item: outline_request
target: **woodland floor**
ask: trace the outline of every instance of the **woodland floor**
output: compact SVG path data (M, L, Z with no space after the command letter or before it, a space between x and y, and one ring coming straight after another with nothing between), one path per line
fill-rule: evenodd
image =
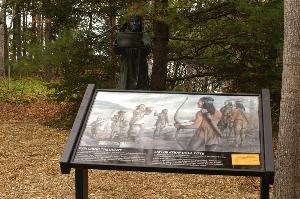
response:
M64 111L65 106L53 103L39 102L34 104L20 105L14 104L0 103L1 110L0 117L0 199L13 199L17 198L32 199L48 199L53 198L64 199L75 198L74 181L74 171L69 175L64 175L60 174L59 160L70 131L48 126L44 123L57 117ZM259 178L249 177L213 176L197 175L153 173L131 172L111 171L89 170L89 199L123 198L138 199L145 198L149 199L190 198L198 198L202 199L211 198L227 199L258 198L260 189Z

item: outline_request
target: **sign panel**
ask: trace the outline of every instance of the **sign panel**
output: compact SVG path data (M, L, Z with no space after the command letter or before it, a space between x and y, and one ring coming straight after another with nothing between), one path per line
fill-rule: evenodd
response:
M260 95L233 95L215 94L211 95L164 93L144 92L110 91L97 90L79 139L72 157L72 163L81 164L117 165L155 167L178 168L213 168L242 169L262 169L263 162L262 149L262 139L260 111Z

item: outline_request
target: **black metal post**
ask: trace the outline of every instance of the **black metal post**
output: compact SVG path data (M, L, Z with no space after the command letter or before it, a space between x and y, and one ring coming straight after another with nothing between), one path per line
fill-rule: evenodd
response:
M76 168L75 171L75 185L76 199L88 199L88 169L82 169Z
M264 177L261 177L261 199L269 199L269 181L267 177L266 176L262 176Z

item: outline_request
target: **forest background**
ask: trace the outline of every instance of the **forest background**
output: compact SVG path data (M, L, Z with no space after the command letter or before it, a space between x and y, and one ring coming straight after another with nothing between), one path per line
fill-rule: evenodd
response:
M152 39L152 52L148 58L151 90L198 92L260 93L262 88L268 88L271 92L273 131L276 138L278 132L280 95L283 64L283 45L284 23L283 0L154 0L150 1L92 0L0 0L1 7L0 20L0 103L2 111L0 117L3 143L16 143L14 151L23 150L24 140L29 139L25 144L29 147L36 143L37 149L28 153L28 158L18 164L29 165L38 151L46 153L47 150L40 150L41 137L35 142L23 132L28 126L32 136L44 136L39 132L47 132L43 125L43 130L31 132L32 126L38 126L41 122L51 125L67 128L72 124L84 91L88 83L94 83L99 88L116 88L119 78L119 57L114 54L112 48L116 35L131 14L141 14L144 19L144 31ZM7 184L16 178L23 178L15 175L19 169L25 170L30 167L17 165L10 175L3 175L2 182ZM56 163L62 150L60 147L57 153L53 151L53 162L37 169L44 169L44 176L52 175L54 166L49 170L49 165ZM18 154L3 150L3 158L7 156L14 163L20 160ZM28 123L16 130L20 123L14 123L15 121L38 118L38 123ZM26 195L22 187L12 182L12 187ZM58 143L55 136L49 132L48 140ZM26 174L24 179L33 184L37 178L30 179ZM59 137L62 147L67 135ZM52 147L56 144L49 144L45 141L45 146ZM15 146L5 145L4 149ZM14 193L8 190L8 196Z
M62 101L73 101L80 100L87 83L95 83L98 88L116 88L119 76L119 58L113 53L112 46L117 33L130 14L139 14L143 16L144 22L144 31L152 38L152 52L149 57L151 84L151 90L185 91L192 92L226 92L259 93L263 87L271 90L273 121L276 132L278 122L282 67L283 25L283 0L243 0L239 1L203 0L120 1L116 0L66 0L62 1L46 0L2 0L1 7L1 48L3 55L0 61L0 72L5 77L1 81L0 100L5 101L28 101L39 97L27 95L26 99L20 99L19 86L40 87L39 95L50 93L52 98ZM47 92L42 88L39 84L47 85ZM31 93L27 90L20 93ZM30 84L26 80L30 77Z

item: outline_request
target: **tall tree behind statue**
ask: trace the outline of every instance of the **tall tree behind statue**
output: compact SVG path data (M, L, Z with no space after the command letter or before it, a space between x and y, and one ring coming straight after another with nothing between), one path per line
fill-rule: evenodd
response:
M168 12L168 0L154 0L154 9L153 30L154 35L153 48L153 65L151 79L151 90L166 90L167 71L168 61L168 55L169 51L168 47L169 39L169 26L165 20L167 16Z
M282 199L288 198L289 199L300 198L300 125L299 121L300 115L300 47L300 1L295 1L285 0L284 5L284 18L285 22L284 29L284 50L283 65L281 101L280 111L279 134L279 139L276 165L275 186L275 198Z

